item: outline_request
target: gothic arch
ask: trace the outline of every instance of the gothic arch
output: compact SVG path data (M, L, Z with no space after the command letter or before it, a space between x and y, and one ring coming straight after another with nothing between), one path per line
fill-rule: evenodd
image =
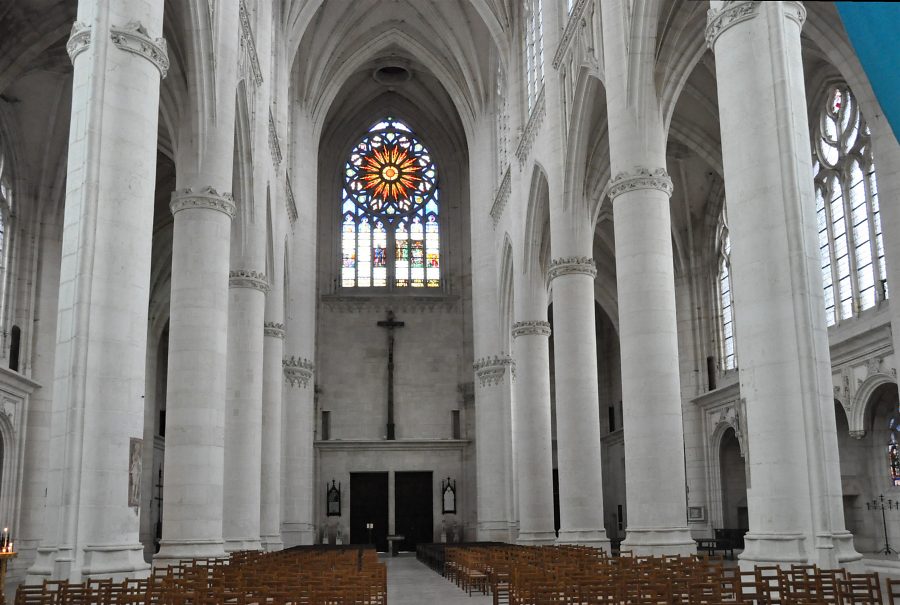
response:
M511 334L510 329L513 322L514 312L514 289L515 285L514 256L512 242L508 233L504 233L499 273L498 297L501 338L501 350L511 352Z
M549 252L549 225L550 221L549 202L549 186L546 171L539 164L535 163L532 172L529 189L524 236L522 273L526 274L531 273L534 277L546 274L546 263Z
M236 95L234 162L234 167L232 179L232 187L236 208L235 217L232 223L231 254L232 259L240 258L245 252L245 226L253 219L252 214L254 206L253 165L254 160L251 137L252 131L250 113L250 104L246 82L242 79L238 84Z
M896 380L892 375L879 372L869 375L859 386L849 405L844 407L847 414L848 426L851 436L860 437L865 435L867 428L867 419L871 418L873 413L872 404L875 398L876 391L882 386L888 384L897 384Z
M564 182L564 208L570 208L579 203L584 204L592 217L597 214L595 206L603 202L602 196L595 198L589 197L588 174L592 180L608 178L610 169L608 159L603 163L600 171L587 170L590 152L599 149L609 150L608 141L606 137L606 98L604 84L583 65L577 73L567 141ZM607 144L603 146L604 138Z
M20 481L18 475L18 457L19 447L16 428L12 425L12 418L4 409L0 409L0 513L6 519L15 519ZM16 414L22 413L22 410L17 408Z

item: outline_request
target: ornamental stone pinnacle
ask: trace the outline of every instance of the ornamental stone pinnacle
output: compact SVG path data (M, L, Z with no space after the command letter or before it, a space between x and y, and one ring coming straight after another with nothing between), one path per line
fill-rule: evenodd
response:
M212 187L208 186L196 191L191 188L177 190L172 193L172 199L170 203L170 209L173 215L180 211L188 209L208 209L220 211L233 219L235 215L235 203L231 193L220 193Z
M292 356L283 360L283 370L285 378L291 386L307 388L311 379L314 374L314 365L309 359Z
M662 191L671 196L674 188L670 177L664 168L651 169L637 165L632 172L620 172L610 181L609 197L613 200L620 195L629 192L645 189L654 189Z
M517 338L521 336L550 336L551 332L551 328L549 322L543 321L522 321L518 322L515 322L512 327L512 334L513 338Z
M283 323L271 322L264 322L264 336L285 339L285 328Z
M485 357L474 362L473 367L482 387L487 387L499 385L502 381L508 367L509 368L511 377L515 379L515 362L513 358L507 355Z
M261 272L250 270L245 270L233 270L229 272L229 286L233 288L250 288L259 290L267 294L270 290L266 275Z
M165 79L170 64L168 58L166 42L164 38L151 38L145 28L137 21L131 21L123 27L110 26L110 37L115 46L124 51L143 57L152 63L158 70L161 78Z
M586 257L566 257L562 258L551 260L549 271L549 278L551 281L556 278L562 276L583 274L595 278L597 274L596 266L592 258Z

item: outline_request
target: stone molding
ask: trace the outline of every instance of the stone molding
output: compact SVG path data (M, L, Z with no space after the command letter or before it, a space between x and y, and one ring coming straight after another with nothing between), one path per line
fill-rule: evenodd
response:
M530 154L533 143L541 126L546 113L545 92L545 88L543 84L534 105L531 110L528 121L519 141L515 154L519 161L520 165L524 164Z
M356 313L371 312L385 312L391 309L398 313L451 312L458 308L459 297L455 295L416 296L412 295L397 296L388 294L378 295L336 294L321 295L320 302L330 312L352 312Z
M282 163L283 157L275 123L273 115L270 108L268 117L269 141L270 153L272 157L274 165L278 166Z
M611 180L608 194L611 200L625 193L645 189L654 189L665 192L670 197L673 191L672 181L664 168L651 169L637 165L632 172L620 172Z
M289 220L292 225L297 221L299 216L293 192L290 177L286 173L286 186L285 205Z
M173 215L182 210L189 209L206 209L215 210L224 213L232 220L235 215L235 204L232 194L226 192L221 194L212 187L207 186L197 191L190 188L178 190L172 193L172 199L170 203L170 209Z
M549 277L551 281L556 278L561 276L583 274L595 278L597 274L596 266L594 260L589 257L563 257L565 258L554 259L550 262Z
M245 2L241 0L239 4L239 14L241 29L241 42L246 44L254 79L258 87L263 83L263 76L259 61L257 50L249 18L249 14Z
M498 356L490 356L479 359L473 363L473 367L482 387L489 387L501 384L508 367L509 369L511 378L515 379L515 362L513 358L507 355L502 354Z
M271 322L264 322L264 336L269 337L279 338L283 340L285 337L285 327L283 323Z
M124 27L110 26L110 36L113 44L121 50L138 55L148 60L158 69L161 79L165 78L170 65L167 50L167 44L165 38L151 38L146 29L137 21L130 21Z
M850 437L854 439L859 440L863 439L867 435L866 430L862 429L856 430L850 430L849 433Z
M314 374L314 364L309 359L292 356L283 360L283 368L284 376L291 386L307 388Z
M584 10L588 0L576 0L576 1L570 12L565 29L562 35L552 62L553 67L558 70L563 58L578 27L581 21Z
M91 26L82 22L75 21L72 26L69 39L66 45L66 49L71 61L74 64L75 59L78 55L87 50L90 45L91 41L92 30Z
M515 322L512 327L512 337L517 338L521 336L550 336L551 332L550 322L537 320L539 321L525 321Z
M708 9L707 14L707 25L705 33L706 41L709 48L713 48L718 38L724 31L737 24L755 18L758 14L762 2L758 0L728 0L723 3L723 9ZM785 16L796 22L801 28L804 24L806 16L806 9L800 1L789 1L784 3L785 7Z
M258 290L264 293L268 293L270 289L266 275L261 272L251 270L240 269L229 271L229 287L234 288L249 288Z
M508 164L505 171L497 192L490 212L495 228L498 223L508 202L511 192L511 170Z

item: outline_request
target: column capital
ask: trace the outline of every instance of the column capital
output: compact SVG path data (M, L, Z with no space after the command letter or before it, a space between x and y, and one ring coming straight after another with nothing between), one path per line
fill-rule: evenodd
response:
M620 195L628 192L645 189L654 189L662 191L670 197L673 191L673 182L664 168L651 169L643 166L635 166L631 172L619 172L610 182L608 195L612 201Z
M283 340L285 337L285 327L283 323L271 322L264 322L264 336L269 337L279 338Z
M540 320L536 321L523 321L515 322L512 327L512 334L513 338L517 338L521 336L549 336L551 333L551 328L549 322Z
M307 388L314 374L314 363L308 359L293 356L283 359L283 369L284 375L291 386Z
M229 288L250 288L258 290L264 293L268 293L270 289L266 275L261 272L250 270L241 269L237 270L233 270L229 272Z
M708 47L712 49L721 33L732 26L757 16L762 2L758 0L725 0L721 9L709 9L707 13L707 25L705 34ZM806 10L801 1L786 1L785 6L785 16L798 23L801 28L806 19Z
M146 59L158 69L161 79L165 78L170 64L167 52L167 44L164 38L152 38L142 24L138 21L131 21L122 27L116 26L110 26L110 37L115 46L124 51L138 55Z
M551 260L549 271L549 279L552 280L558 277L568 275L583 274L595 278L597 274L596 266L594 260L589 257L564 257Z
M473 367L482 387L487 387L499 385L502 381L508 367L511 377L515 379L515 362L513 358L508 355L502 354L501 355L487 356L475 361Z
M225 214L232 220L235 215L235 204L232 194L225 192L221 194L210 185L197 191L190 187L173 192L170 204L170 209L173 215L180 211L187 209L208 209L220 211Z
M75 21L72 26L69 39L66 45L66 49L71 61L74 64L75 59L78 55L87 50L90 45L91 41L92 30L91 26L82 22Z

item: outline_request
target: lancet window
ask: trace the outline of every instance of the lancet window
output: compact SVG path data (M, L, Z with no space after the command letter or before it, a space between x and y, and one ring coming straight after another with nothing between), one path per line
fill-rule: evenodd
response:
M343 169L341 246L342 250L341 285L345 288L439 288L441 284L441 258L439 212L439 191L437 170L430 152L416 137L412 130L400 120L388 117L374 125L352 149Z
M874 161L872 156L870 131L849 88L843 84L830 88L819 113L813 165L820 253L824 286L827 325L832 325L860 314L888 297L880 211Z
M736 365L733 298L732 297L730 257L730 240L723 212L723 218L720 224L717 240L718 244L718 269L716 282L719 308L719 364L721 370L726 371L735 369Z
M544 69L543 28L542 17L542 0L525 0L524 9L525 45L525 78L527 85L527 97L529 112L534 105L543 85Z

